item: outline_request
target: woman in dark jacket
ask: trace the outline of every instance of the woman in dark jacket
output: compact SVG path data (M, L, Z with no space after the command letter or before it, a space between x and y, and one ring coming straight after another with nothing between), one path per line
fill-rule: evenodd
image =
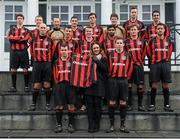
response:
M105 93L104 84L104 80L105 76L108 71L107 57L106 56L104 53L105 52L101 49L99 44L95 42L92 46L91 49L91 53L90 55L95 63L96 63L97 67L96 71L97 73L97 82L90 87L86 89L85 93L87 109L88 121L89 123L88 132L92 133L94 132L98 132L99 130L101 114L101 105L102 97L104 97Z

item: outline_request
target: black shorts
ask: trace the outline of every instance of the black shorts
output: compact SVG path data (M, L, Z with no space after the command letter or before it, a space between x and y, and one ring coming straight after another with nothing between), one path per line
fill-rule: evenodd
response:
M150 67L149 78L150 82L157 82L162 81L164 83L169 83L173 82L171 80L171 63L169 62L163 62L159 63L151 64Z
M55 84L53 87L54 98L55 102L55 107L58 106L62 106L66 104L74 104L75 106L76 100L76 94L75 87L71 86L70 87L70 83L65 81L58 84Z
M34 62L33 65L32 75L33 79L33 83L40 83L46 81L46 82L50 82L52 78L52 68L51 63L47 62L41 62L43 63L39 62Z
M128 92L128 81L127 79L117 78L111 78L108 80L109 88L108 95L108 99L114 101L124 100L125 101L127 100Z
M133 82L137 85L143 85L144 83L144 70L143 65L137 66L138 65L133 65L133 69L131 78L128 80L128 83L133 83Z
M27 50L11 50L10 53L10 68L13 69L19 69L17 68L28 69L29 67L29 55Z

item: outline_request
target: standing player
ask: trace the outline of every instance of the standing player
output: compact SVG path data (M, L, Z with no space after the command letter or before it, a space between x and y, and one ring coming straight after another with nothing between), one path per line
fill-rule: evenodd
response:
M43 20L42 16L39 15L35 17L35 22L36 26L34 30L31 31L31 37L37 37L37 36L39 32L39 28L40 24L44 23L43 22Z
M172 43L170 38L164 36L165 30L165 25L161 23L159 23L156 28L157 36L151 39L148 44L147 49L147 53L150 63L150 68L149 79L151 83L151 101L150 105L148 109L150 111L155 111L155 100L158 84L159 80L160 82L161 80L162 84L164 99L164 110L167 111L171 112L174 110L170 107L169 100L169 83L171 83L171 61L172 47Z
M131 79L128 82L128 109L130 112L133 108L132 107L132 85L133 81L135 83L137 87L138 103L138 111L145 111L145 109L143 105L142 105L144 90L144 86L143 88L144 82L144 60L146 53L146 49L145 45L146 45L142 38L138 36L139 31L138 28L139 28L138 25L134 24L130 26L130 36L126 41L126 45L127 49L131 56L133 63L133 70Z
M16 26L11 26L9 31L8 32L8 39L10 43L10 66L12 82L12 86L10 89L10 91L16 92L17 91L16 86L17 70L19 67L23 69L24 77L25 88L24 89L25 92L28 92L29 90L28 83L29 85L29 75L28 71L29 65L29 61L28 50L27 52L28 47L27 43L30 37L30 33L28 29L23 26L24 18L25 17L21 14L17 14L16 19Z
M31 39L31 45L30 49L31 55L34 61L33 66L32 76L33 80L33 94L32 99L33 103L30 106L28 110L30 111L34 111L36 108L36 104L39 93L39 91L43 88L45 92L46 96L46 110L50 111L50 97L51 99L50 82L52 77L52 73L51 64L52 58L54 51L54 47L55 47L51 38L47 36L47 28L46 24L42 23L39 28L39 35L37 35L37 37Z
M78 21L77 17L73 16L72 18L71 16L70 24L71 22L72 36L72 40L74 40L78 42L78 41L82 40L82 30L81 30L79 26L78 28Z
M93 36L94 40L98 42L100 44L102 44L102 42L104 38L103 30L102 27L98 26L96 22L97 17L95 13L90 13L88 17L89 21L89 25L93 30ZM85 35L84 37L86 37Z
M53 41L55 45L56 46L59 41L64 38L64 33L60 26L61 24L61 19L59 18L54 18L53 21L53 29L48 32L48 34Z
M130 28L129 27L133 24L138 24L139 28L139 34L142 38L144 35L145 31L145 27L143 23L144 22L142 22L137 19L137 8L133 7L132 7L130 11L130 19L124 23L123 27L125 28L126 32L126 38L129 38L130 36Z
M128 90L128 79L130 78L132 70L133 64L129 55L124 49L125 44L122 38L116 38L115 43L116 50L110 54L109 59L109 73L110 77L108 81L109 81L109 93L108 97L109 107L109 111L110 127L107 131L107 133L113 132L114 130L114 115L116 103L116 100L118 100L120 105L119 107L120 113L121 123L120 127L120 131L125 133L129 133L125 126L126 113L126 109L127 103L126 105L127 100Z
M59 48L60 53L60 57L58 57L54 64L53 69L54 80L55 82L53 89L55 96L55 107L56 113L57 125L54 131L57 133L61 132L63 131L62 124L62 119L64 106L67 101L68 107L69 122L68 127L68 132L73 133L75 129L74 128L74 118L75 108L76 96L74 87L70 86L70 79L71 63L71 59L68 53L68 48L67 46L63 46Z

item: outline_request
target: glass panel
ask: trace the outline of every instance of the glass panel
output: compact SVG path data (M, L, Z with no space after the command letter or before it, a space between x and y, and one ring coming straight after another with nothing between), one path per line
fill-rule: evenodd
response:
M150 5L143 5L142 7L142 11L145 12L150 12Z
M4 38L4 50L5 52L9 52L10 50L10 44L8 39L6 38Z
M77 20L81 20L81 14L74 14L74 16L75 16L79 19Z
M59 13L59 6L52 6L51 8L51 12L54 13Z
M83 14L83 20L88 20L88 15L90 14Z
M150 18L150 16L151 18L150 13L145 13L143 14L142 15L142 19L145 20L152 20Z
M15 6L15 12L24 12L21 10L23 10L22 6Z
M68 6L61 6L61 12L68 13Z
M5 8L5 12L13 12L13 6L6 5Z
M81 6L74 6L74 12L81 12Z
M120 14L120 20L128 20L128 14Z
M51 14L51 20L54 18L59 18L59 14Z
M68 14L61 14L61 19L64 20L68 20Z
M68 22L61 22L61 25L68 25Z
M156 10L160 11L160 5L152 5L152 11Z
M5 14L5 20L13 20L13 14Z
M89 6L83 6L83 12L89 12L90 14L91 10L91 7Z
M128 12L128 5L120 5L120 12Z

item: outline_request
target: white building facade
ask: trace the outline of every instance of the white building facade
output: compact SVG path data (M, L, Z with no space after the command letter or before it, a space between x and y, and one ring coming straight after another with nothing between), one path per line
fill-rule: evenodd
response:
M60 17L63 25L69 24L69 20L73 15L77 16L79 20L79 24L84 25L88 24L88 14L91 12L95 12L97 15L97 24L109 24L110 20L109 18L111 13L117 13L120 19L119 20L120 24L126 21L129 17L129 11L132 6L137 7L138 11L138 19L142 21L146 24L151 23L152 19L151 14L153 10L159 10L161 14L161 21L168 24L180 24L180 16L177 15L180 13L180 0L0 0L0 71L9 71L9 43L7 39L6 32L10 25L15 23L15 18L16 14L21 13L25 16L25 25L33 25L35 16L39 15L43 16L44 22L50 26L52 18L56 17ZM180 45L180 35L176 34L176 48L177 54L180 54L180 48L177 46ZM175 67L175 71L176 70L180 71L179 67Z

